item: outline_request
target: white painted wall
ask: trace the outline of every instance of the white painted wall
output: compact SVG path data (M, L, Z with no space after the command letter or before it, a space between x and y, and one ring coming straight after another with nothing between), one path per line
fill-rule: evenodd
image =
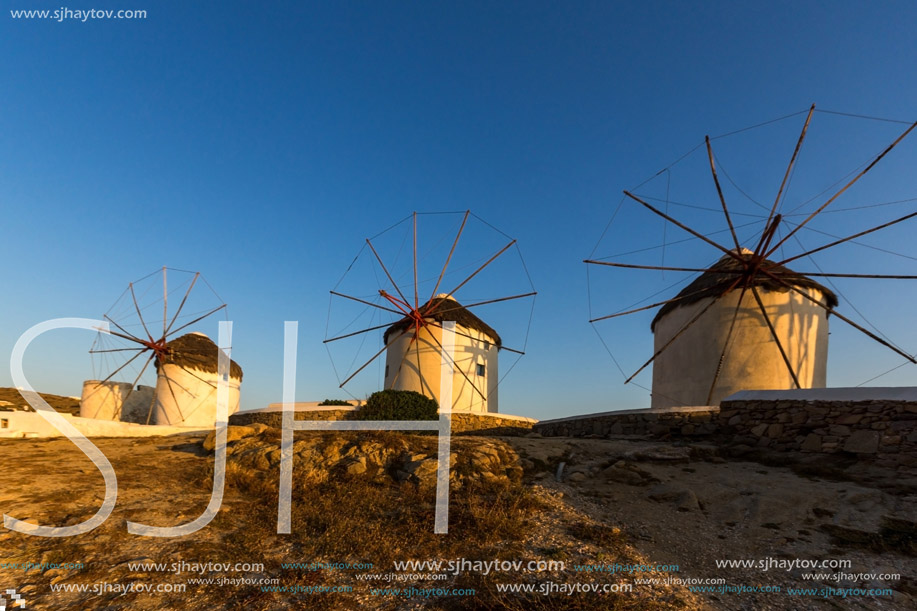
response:
M80 417L102 420L119 421L121 416L121 409L124 399L131 390L132 384L127 382L88 380L83 383L80 404Z
M721 299L685 332L674 341L653 363L652 408L682 405L718 405L723 398L742 390L789 389L794 387L793 381L751 292L746 292L712 398L708 403L707 398L741 291L732 291ZM828 322L825 310L795 292L771 291L758 287L761 299L803 388L824 388L826 381L828 336ZM711 302L709 298L676 309L657 321L654 336L654 353L660 350L678 331ZM800 288L815 299L823 300L823 294L815 288Z
M180 433L198 432L211 429L211 427L148 426L137 424L71 416L70 414L60 413L63 417L85 436L90 437L140 437L170 435ZM62 433L43 418L39 413L32 411L0 411L0 438L40 438L63 437Z
M171 363L161 367L158 374L153 411L152 423L158 425L213 427L216 421L217 374L194 369L190 371ZM239 410L240 379L230 377L229 384L228 416Z
M477 413L498 413L497 385L499 380L498 361L498 348L480 331L456 325L454 360L457 365L453 380L453 410ZM441 357L442 329L431 326L421 330L416 341L411 345L412 329L402 333L390 344L386 354L385 389L412 390L439 401L441 373ZM477 364L484 364L484 377L477 374ZM484 397L476 391L475 386L483 393ZM474 387L468 380L474 381Z

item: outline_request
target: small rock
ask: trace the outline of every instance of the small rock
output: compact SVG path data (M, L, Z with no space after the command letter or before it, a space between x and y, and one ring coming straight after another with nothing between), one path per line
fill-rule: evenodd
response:
M257 435L269 427L261 423L257 423L250 426L228 426L226 433L226 443L237 441L243 438ZM216 442L216 430L209 433L202 443L203 448L208 451L214 451Z
M801 445L801 450L807 452L816 452L821 451L822 447L822 441L821 436L814 433L810 433L805 440Z
M700 509L700 504L695 493L685 487L670 483L663 483L655 486L648 491L647 496L651 499L657 501L666 501L673 502L676 508L681 511L691 511Z
M852 433L845 443L843 448L845 452L860 453L865 453L869 454L876 453L878 449L879 435L878 431L866 430L859 430Z

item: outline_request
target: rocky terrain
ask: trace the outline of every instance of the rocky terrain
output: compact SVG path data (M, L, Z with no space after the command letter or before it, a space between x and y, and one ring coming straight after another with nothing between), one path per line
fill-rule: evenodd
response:
M119 478L118 504L109 520L91 533L60 539L41 539L4 530L0 535L0 563L47 563L31 570L0 568L0 587L17 589L34 609L284 609L295 603L313 608L676 609L907 609L917 607L914 491L826 476L722 452L715 446L612 439L454 437L452 443L449 534L433 535L437 437L391 433L296 433L294 449L293 534L276 534L279 430L256 425L230 428L227 455L227 484L220 513L208 526L191 535L172 539L133 536L126 532L126 520L164 527L195 520L209 502L213 463L213 438L178 436L156 439L100 439L95 442L111 461ZM40 524L69 525L89 518L100 505L104 492L100 472L68 440L0 441L0 457L7 466L0 498L1 512ZM545 570L443 571L396 569L394 562L436 560L561 562ZM542 587L613 586L611 593L501 592L508 585ZM807 578L809 569L785 565L802 560L850 561L846 568L821 570L823 577ZM125 585L185 587L178 592L123 592ZM52 591L68 584L105 584L96 592ZM854 594L852 588L892 589L880 597ZM723 583L693 581L714 591L692 592L688 580L722 579ZM754 566L725 568L716 562L748 559ZM443 594L442 589L475 589L475 595ZM171 570L182 562L204 567L193 571ZM246 563L239 570L214 567L213 563ZM48 568L69 561L83 563L80 568ZM810 594L790 594L790 588L813 588ZM292 567L286 563L316 563L316 568ZM392 588L414 588L413 594L397 593ZM319 592L332 587L350 591Z

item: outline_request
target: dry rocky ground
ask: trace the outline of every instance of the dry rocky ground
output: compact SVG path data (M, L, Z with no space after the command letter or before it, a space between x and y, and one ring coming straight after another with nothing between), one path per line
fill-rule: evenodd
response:
M126 520L167 527L194 520L208 504L213 468L212 444L200 436L94 440L113 464L119 480L118 503L110 518L96 530L72 538L46 539L0 530L0 566L5 562L82 562L83 569L0 569L0 587L17 589L32 609L271 609L298 608L684 609L917 609L914 490L898 488L802 474L788 467L741 460L706 445L680 445L634 440L453 437L449 534L433 535L436 436L390 433L296 433L292 535L276 534L279 430L257 427L231 427L227 461L227 485L220 513L208 527L183 538L149 538L127 534ZM0 512L49 526L75 524L95 514L105 492L98 470L68 439L0 441L0 459L5 466ZM441 580L367 582L367 574L392 575L395 561L460 558L471 560L556 560L567 568L539 573L467 571ZM724 578L729 586L780 586L782 593L695 593L678 584L635 585L630 593L551 595L498 592L498 584L634 584L634 578ZM721 569L715 560L850 559L846 573L898 573L898 580L806 581L803 570ZM186 584L185 593L54 592L51 585L100 584ZM254 562L265 566L233 573L207 568L198 574L131 568L133 562L178 563ZM788 597L786 587L892 587L892 597ZM576 571L575 565L614 565L678 564L678 572L639 574ZM373 593L372 588L474 588L476 596L401 596ZM260 585L216 584L219 579L279 579L279 587L300 588L299 593L267 591ZM287 563L373 563L372 570L282 568ZM352 587L350 592L310 594L301 591L322 586ZM216 580L208 585L187 582L199 578Z

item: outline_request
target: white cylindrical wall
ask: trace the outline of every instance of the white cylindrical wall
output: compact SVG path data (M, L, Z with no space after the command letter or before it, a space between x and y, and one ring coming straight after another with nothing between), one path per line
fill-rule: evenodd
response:
M104 420L120 421L123 401L131 389L131 383L110 381L104 382L97 380L88 380L83 383L80 405L80 417Z
M159 425L214 427L216 420L218 374L195 369L188 370L178 365L170 363L160 367L156 386L152 423ZM229 378L229 390L228 415L238 411L241 379Z
M453 377L453 410L486 413L498 413L498 349L486 335L479 331L456 325L454 356L456 368ZM399 332L397 338L388 337L391 342L387 350L386 362L385 389L411 390L435 399L439 402L442 365L442 329L434 326L429 326L421 330L416 341L411 343L413 331Z
M793 379L751 292L745 294L725 357L717 376L720 358L741 291L735 290L721 298L653 361L652 407L718 405L722 399L740 390L795 389ZM828 323L826 310L793 291L772 291L758 286L761 299L802 388L825 387L827 363ZM659 352L668 341L711 302L710 297L674 309L656 322L654 332L654 353ZM823 301L825 297L816 288L799 288L815 299ZM716 384L709 402L708 395L715 376Z

